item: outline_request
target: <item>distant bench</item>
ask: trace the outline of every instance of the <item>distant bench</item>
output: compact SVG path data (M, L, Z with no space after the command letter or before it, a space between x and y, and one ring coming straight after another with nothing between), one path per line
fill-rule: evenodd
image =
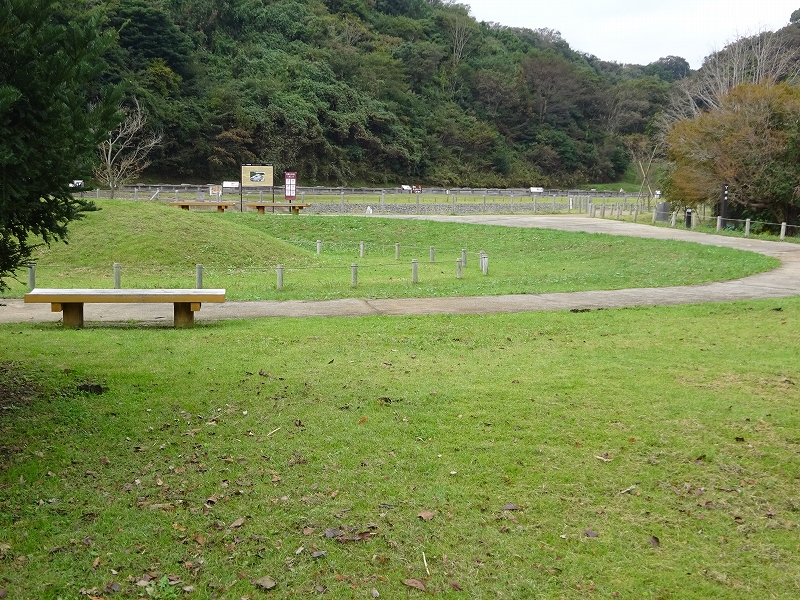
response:
M63 312L63 323L66 328L80 328L84 325L83 307L84 303L174 303L174 328L186 328L194 325L194 312L199 311L203 302L225 302L226 289L53 289L37 288L24 295L24 303L50 303L52 312Z
M226 208L234 206L239 203L232 201L176 201L178 200L169 202L171 206L177 206L185 210L189 210L190 207L216 207L217 212L224 212Z
M292 214L298 215L301 209L311 206L310 204L304 203L285 203L263 202L248 202L244 204L247 206L256 208L259 214L265 214L265 208L286 208L290 210Z

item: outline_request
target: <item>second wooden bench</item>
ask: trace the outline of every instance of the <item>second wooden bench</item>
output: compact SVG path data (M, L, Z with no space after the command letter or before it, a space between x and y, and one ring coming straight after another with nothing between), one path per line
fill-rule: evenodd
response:
M292 214L299 214L300 210L310 206L310 204L304 203L285 203L263 202L246 202L245 206L256 208L259 214L265 214L265 208L273 208L273 213L275 208L285 208L290 210Z

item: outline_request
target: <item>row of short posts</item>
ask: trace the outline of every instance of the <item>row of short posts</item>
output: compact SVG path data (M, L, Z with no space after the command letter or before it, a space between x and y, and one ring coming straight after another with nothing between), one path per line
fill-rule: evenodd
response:
M456 275L457 279L463 279L463 270L467 264L467 249L461 249L461 257L456 259ZM277 281L276 282L276 287L278 291L284 290L284 279L285 267L282 263L276 266ZM488 256L484 251L480 251L479 256L480 264L480 268L483 275L488 275ZM419 281L419 263L418 259L412 259L411 263L412 273L412 284L417 284ZM352 263L350 267L351 269L351 287L358 287L358 263ZM429 262L435 263L435 246L429 247ZM359 243L359 255L362 259L365 255L365 244L363 241ZM202 265L198 265L198 288L202 286ZM400 243L395 243L395 259L399 261L400 255ZM320 254L322 247L322 240L316 240L317 253Z
M623 211L627 211L632 217L633 222L637 222L639 217L639 212L640 208L639 204L634 204L632 208L624 205L620 202L611 205L610 210L610 214L618 220L621 220ZM591 218L596 218L598 215L598 206L599 208L599 216L605 219L607 207L606 203L598 204L589 203L587 207L587 215Z
M27 262L28 272L28 285L30 291L36 288L36 262ZM121 276L122 268L120 263L113 263L113 271L114 289L121 289ZM198 290L203 288L203 264L196 264L195 273L195 285Z
M751 228L751 219L749 218L745 220L745 224L744 237L749 237ZM780 232L780 240L785 240L787 226L787 222L782 222ZM723 229L723 218L720 216L717 217L716 231L719 232Z

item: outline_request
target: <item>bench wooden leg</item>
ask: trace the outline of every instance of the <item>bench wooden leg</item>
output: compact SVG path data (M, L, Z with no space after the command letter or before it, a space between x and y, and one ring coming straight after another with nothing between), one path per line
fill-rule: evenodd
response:
M265 214L265 207L263 206L257 206L257 213L260 214Z
M183 328L189 328L193 326L194 322L194 317L193 304L196 305L199 311L199 303L181 302L174 302L174 326L176 329Z
M223 212L225 211L225 207L223 206L217 206L217 212Z
M63 312L63 321L64 327L73 329L82 328L84 324L84 320L83 303L61 303L61 308Z

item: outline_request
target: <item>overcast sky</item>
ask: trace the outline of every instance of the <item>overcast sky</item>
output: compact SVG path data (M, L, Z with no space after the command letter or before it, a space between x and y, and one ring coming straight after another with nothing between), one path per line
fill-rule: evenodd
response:
M643 0L460 0L471 7L471 14L479 21L494 22L513 27L557 29L573 50L593 54L602 60L645 65L667 56L682 56L695 70L701 66L703 58L737 38L764 30L774 31L788 24L791 14L800 7L800 0Z

